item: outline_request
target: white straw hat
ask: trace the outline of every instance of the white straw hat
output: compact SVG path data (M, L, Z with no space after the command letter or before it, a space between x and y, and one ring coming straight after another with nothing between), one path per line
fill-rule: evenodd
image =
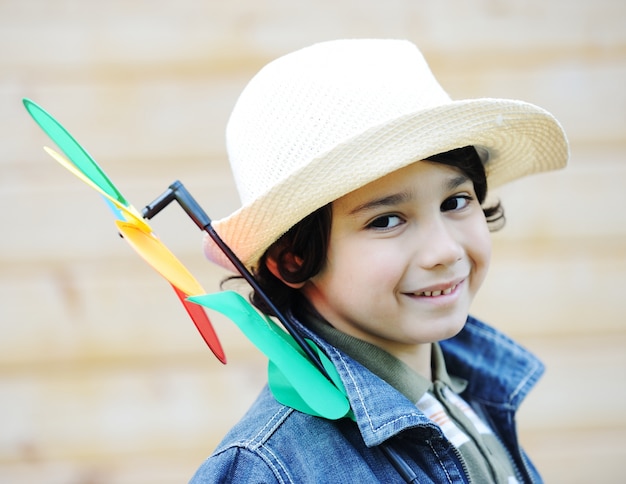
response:
M568 156L568 146L564 131L553 116L539 107L520 101L496 99L451 100L434 77L420 52L412 43L402 40L357 39L323 42L286 55L266 65L248 84L237 101L228 123L226 133L228 155L242 204L241 208L226 218L213 222L213 227L247 267L254 267L267 248L295 224L320 207L393 171L436 154L469 145L475 146L483 158L490 188L529 174L565 167ZM231 266L209 237L205 237L205 252L210 260L232 270Z

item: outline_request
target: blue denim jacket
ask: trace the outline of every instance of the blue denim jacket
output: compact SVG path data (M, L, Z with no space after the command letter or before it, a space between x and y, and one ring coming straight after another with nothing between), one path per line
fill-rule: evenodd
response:
M209 458L198 469L190 483L368 483L372 482L399 483L404 482L377 445L385 442L393 447L417 474L419 483L467 482L457 451L447 440L439 428L418 410L413 402L358 363L302 326L302 331L323 349L336 367L346 389L357 423L347 418L333 421L307 415L284 406L276 401L266 386L256 401L239 423L232 429ZM464 328L455 338L440 342L449 374L466 379L469 383L462 396L490 425L501 439L514 461L520 482L541 482L539 475L519 446L515 426L515 413L521 402L544 371L541 362L510 339L470 316Z

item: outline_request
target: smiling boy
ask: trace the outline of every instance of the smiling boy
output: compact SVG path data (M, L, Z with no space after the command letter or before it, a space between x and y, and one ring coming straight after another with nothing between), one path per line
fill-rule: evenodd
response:
M192 482L413 482L538 482L541 478L516 441L515 412L544 369L539 360L493 328L469 316L470 305L487 274L491 250L489 230L504 220L501 205L485 206L487 188L528 174L564 167L568 156L567 140L557 121L541 108L518 101L487 99L454 101L441 89L418 50L407 41L362 39L324 42L285 56L266 66L243 91L226 128L229 157L243 204L242 209L212 225L252 272L279 309L289 314L301 334L315 343L334 365L346 391L353 417L332 421L297 411L276 401L268 387L197 472ZM208 238L204 247L210 259L227 266ZM272 314L257 293L251 299L261 311ZM398 459L394 462L382 451L391 446ZM409 470L399 471L398 460Z

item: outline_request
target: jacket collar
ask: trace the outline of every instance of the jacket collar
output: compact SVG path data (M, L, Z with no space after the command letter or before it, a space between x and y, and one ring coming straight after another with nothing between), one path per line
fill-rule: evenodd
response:
M469 381L464 397L468 399L476 399L487 405L502 406L509 410L515 410L543 372L543 366L537 358L498 331L473 318L469 317L462 331L455 337L440 343L449 374ZM324 351L335 366L344 385L356 421L366 445L375 446L406 429L417 428L432 435L441 433L439 429L405 396L345 353L331 345L304 325L297 323L302 331Z
M545 369L543 364L537 357L502 333L482 322L470 316L461 332L455 337L440 343L445 356L449 373L469 381L467 392L473 399L479 400L484 404L492 406L500 406L512 411L516 411L525 397L543 374Z

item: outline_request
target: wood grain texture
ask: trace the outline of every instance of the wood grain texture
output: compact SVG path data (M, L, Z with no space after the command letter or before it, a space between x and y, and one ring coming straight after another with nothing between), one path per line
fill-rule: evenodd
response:
M119 238L103 202L47 157L40 146L51 143L24 111L20 98L29 97L46 108L85 146L134 205L142 207L179 178L214 218L225 216L239 205L226 159L223 134L229 112L246 81L271 58L317 41L345 37L403 37L418 43L436 74L453 97L511 97L534 102L552 111L564 125L572 144L572 162L566 170L516 182L496 192L507 210L508 226L494 236L494 257L489 277L475 304L474 313L520 340L546 362L549 370L520 413L520 436L548 482L618 482L626 455L623 376L626 365L626 299L623 294L626 265L626 165L622 156L626 147L626 3L615 0L505 2L500 0L315 2L308 4L284 0L220 2L115 0L97 3L74 0L0 1L0 415L0 483L184 483L253 400L265 379L265 361L228 321L213 315L230 361L225 368L211 356L168 285L143 264ZM170 207L153 222L156 231L211 292L225 275L202 257L200 234L177 207Z

